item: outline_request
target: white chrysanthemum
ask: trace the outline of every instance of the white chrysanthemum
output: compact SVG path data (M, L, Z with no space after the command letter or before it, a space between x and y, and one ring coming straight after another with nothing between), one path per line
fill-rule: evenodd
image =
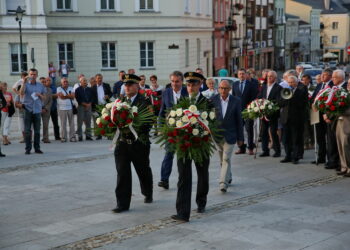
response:
M109 115L106 113L104 113L103 115L102 113L102 117L103 119Z
M215 113L214 112L210 112L209 114L209 118L212 120L216 119L215 118Z
M113 104L111 103L107 103L109 104L106 104L105 108L106 106L106 109L110 110L112 108Z
M138 111L138 107L137 106L133 106L132 108L132 112L135 113L139 112Z
M182 122L187 123L189 122L189 119L186 115L182 117Z
M171 125L174 125L175 123L175 119L173 118L169 118L168 122L170 126Z
M205 130L203 133L204 135L208 135L209 133L209 132Z
M203 122L207 127L209 124L210 123L206 120L204 120Z
M201 113L201 118L205 120L208 118L208 113L205 111Z
M183 111L182 108L178 108L176 111L176 115L178 116L182 116L183 115Z
M190 123L193 124L197 123L197 118L193 116L193 117L190 118Z
M255 111L253 112L258 112L259 110L258 106L257 108L256 106L253 110Z
M122 106L122 104L121 103L117 103L116 106L117 110L121 110Z
M96 119L96 124L100 124L101 123L101 119L99 118Z
M192 133L195 137L196 136L199 134L199 130L197 129L193 129Z
M177 121L176 122L176 127L178 127L178 128L183 126L183 123L179 120Z
M102 109L102 114L108 114L108 110L105 108Z
M197 107L194 105L190 105L189 110L189 111L193 113L197 111Z
M265 104L261 106L260 109L263 110L266 108Z
M268 109L272 109L272 105L268 105Z
M176 115L176 111L175 110L171 110L170 112L170 116L173 117L177 116Z

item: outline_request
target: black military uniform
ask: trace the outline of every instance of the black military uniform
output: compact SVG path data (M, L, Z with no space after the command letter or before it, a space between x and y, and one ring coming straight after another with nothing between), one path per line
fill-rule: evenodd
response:
M144 203L151 203L153 200L153 182L152 171L150 167L150 161L149 157L150 153L150 144L149 137L150 125L145 125L136 130L138 137L143 139L142 140L138 139L136 141L134 136L131 132L127 133L123 132L119 137L117 143L114 153L117 173L117 185L115 191L117 203L117 207L111 211L118 213L129 210L131 200L132 186L131 163L133 164L139 179L141 187L141 192L145 197ZM137 94L129 100L126 96L124 101L130 101L132 106L137 106L139 109L144 108L148 108L151 104L149 100L138 94ZM125 85L134 84L138 84L140 78L135 75L125 75L124 81Z
M177 195L176 206L177 214L172 216L173 219L183 221L189 221L191 206L192 180L192 159L178 159L177 162L179 176L178 179L178 190ZM210 160L208 154L208 158L203 160L201 163L195 162L195 165L197 172L198 179L197 188L196 202L198 207L197 212L202 213L205 211L205 207L207 202L207 196L209 189L209 171L208 171ZM184 74L185 79L187 83L191 82L195 82L198 84L200 84L201 79L205 78L201 74L193 72L189 72ZM206 102L209 108L212 106L209 100L200 93L196 102Z

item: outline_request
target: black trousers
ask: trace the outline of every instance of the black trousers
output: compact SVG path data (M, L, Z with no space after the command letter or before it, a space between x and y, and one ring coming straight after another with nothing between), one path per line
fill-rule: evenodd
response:
M324 122L322 116L320 119L320 122L316 124L316 140L318 147L318 161L325 162L326 160L327 147L326 143L327 131L327 124Z
M339 156L335 130L336 126L336 122L332 122L331 124L327 124L327 156L328 160L327 165L333 167L338 168L340 165L340 160Z
M286 159L298 161L303 153L303 128L304 124L302 123L298 124L294 124L288 123L283 126L283 137L282 135L284 147L286 155Z
M246 119L248 120L244 120L244 126L247 132L247 145L243 143L242 147L241 145L240 147L241 151L245 152L244 151L246 150L246 146L249 150L253 150L256 146L254 142L254 120Z
M137 141L130 144L123 142L119 142L116 147L114 153L115 157L115 161L117 173L117 185L115 191L116 196L117 206L124 209L129 209L131 200L132 190L132 182L131 163L133 163L135 169L139 179L141 188L141 192L144 196L148 197L152 197L153 193L153 182L152 171L150 167L150 161L149 157L150 153L150 144L145 145L139 141Z
M58 114L57 109L55 109L50 111L51 120L53 124L54 132L55 139L56 139L60 138L59 129L60 131L58 121Z
M263 152L268 153L269 153L269 147L268 149L269 139L269 130L270 130L272 138L273 144L273 148L275 152L276 153L280 154L281 150L280 144L279 137L277 133L278 129L278 119L272 119L269 121L261 120L262 124L262 131L261 129L262 136L261 134L262 140L262 148Z
M178 179L178 188L176 204L177 215L185 219L189 219L190 215L191 207L192 179L192 160L186 159L187 160L179 159L178 158L177 163L179 176ZM208 170L210 161L209 158L200 163L195 163L195 165L197 172L198 181L197 186L196 203L199 208L205 208L207 201L207 196L209 189L209 172Z

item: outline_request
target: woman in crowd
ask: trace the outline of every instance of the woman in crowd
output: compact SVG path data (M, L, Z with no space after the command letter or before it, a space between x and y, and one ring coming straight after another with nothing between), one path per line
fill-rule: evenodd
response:
M2 117L1 127L1 131L3 138L3 144L6 145L12 144L11 143L8 136L9 136L10 129L12 117L15 112L13 97L11 93L6 90L8 86L6 82L2 82L0 86L2 90L3 95L6 101L6 106L1 109Z
M208 89L202 92L202 95L209 99L213 96L217 94L218 94L218 90L216 89L215 88L215 83L213 79L210 78L206 80L206 84L208 87Z

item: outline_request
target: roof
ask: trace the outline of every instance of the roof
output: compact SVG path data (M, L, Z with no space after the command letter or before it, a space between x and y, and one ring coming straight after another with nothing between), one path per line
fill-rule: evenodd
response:
M328 10L326 9L324 4L324 0L294 0L292 1L296 2L310 6L314 9L318 9L322 10L321 14L342 14L349 13L350 7L350 0L330 0L330 9Z
M290 18L297 19L301 19L299 18L301 17L290 14L286 13L285 15L286 19Z

